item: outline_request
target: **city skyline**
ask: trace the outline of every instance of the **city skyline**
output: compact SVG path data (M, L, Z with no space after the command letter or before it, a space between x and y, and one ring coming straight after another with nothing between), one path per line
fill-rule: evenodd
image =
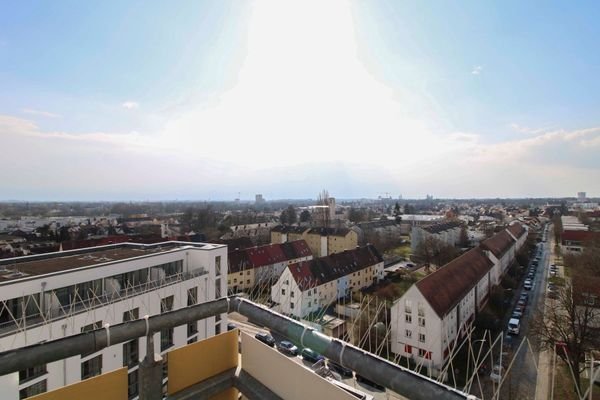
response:
M582 3L567 6L509 2L494 6L468 2L460 6L345 1L287 3L265 1L244 3L220 2L157 4L105 2L100 4L6 4L0 19L0 129L4 152L0 158L1 200L100 200L235 199L240 191L246 200L261 192L267 199L311 198L324 187L337 198L376 197L388 192L416 199L432 193L436 198L488 198L565 197L585 189L591 198L600 194L600 118L598 105L600 53L595 39L600 36L599 5Z

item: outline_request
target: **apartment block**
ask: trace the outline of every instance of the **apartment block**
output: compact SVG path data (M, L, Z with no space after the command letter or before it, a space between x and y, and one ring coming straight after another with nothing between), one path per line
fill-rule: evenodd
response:
M112 325L170 311L222 297L226 292L227 247L223 245L181 242L166 242L150 245L127 243L10 259L0 261L0 350L13 349L102 328L110 329ZM128 368L128 398L136 398L139 362L146 354L146 338L142 337L123 344L114 345L93 353L83 354L0 377L0 385L3 399L20 399L62 387L122 367ZM164 330L154 335L154 353L163 355L170 349L212 336L226 329L226 313Z

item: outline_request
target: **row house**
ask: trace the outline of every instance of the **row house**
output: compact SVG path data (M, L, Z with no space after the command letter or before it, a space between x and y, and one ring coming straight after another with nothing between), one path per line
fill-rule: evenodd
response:
M374 246L368 245L332 255L290 265L286 268L277 282L271 289L271 300L279 305L279 312L301 318L328 306L339 299L347 296L354 292L378 282L384 278L383 259Z
M317 257L322 257L347 250L354 249L358 244L358 233L353 230L345 228L326 228L322 227L314 228L280 225L271 229L271 243L275 244L288 242L294 240L298 240L302 239L306 241L312 253Z
M286 267L291 264L312 259L312 254L307 244L303 239L298 241L254 247L243 249L237 249L229 253L228 288L235 293L239 291L250 289L257 285L265 284L273 280L278 278Z
M419 246L422 243L429 237L433 237L441 242L451 246L455 246L459 243L461 228L463 224L462 221L455 220L449 221L441 222L426 226L415 226L410 233L411 241L411 252L416 253Z
M481 245L468 251L419 281L394 303L391 310L391 347L393 353L423 363L432 369L432 373L438 373L448 358L452 350L467 333L477 314L487 303L492 288L497 285L506 269L502 266L505 262L510 263L514 261L516 253L525 242L528 232L520 223L516 223L486 241L487 245Z

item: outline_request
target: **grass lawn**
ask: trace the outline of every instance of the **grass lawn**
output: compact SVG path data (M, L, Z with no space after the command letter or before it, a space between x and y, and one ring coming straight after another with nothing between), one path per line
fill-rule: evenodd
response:
M410 244L403 244L403 245L393 248L385 252L385 253L389 255L402 257L408 260L411 253L411 249Z

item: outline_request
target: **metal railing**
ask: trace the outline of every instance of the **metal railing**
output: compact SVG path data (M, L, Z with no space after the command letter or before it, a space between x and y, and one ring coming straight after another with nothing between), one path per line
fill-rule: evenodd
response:
M206 302L154 316L118 324L113 326L0 353L0 375L16 372L37 365L56 361L81 354L99 351L109 346L128 341L146 335L150 344L154 333L220 314L236 311L260 326L265 326L304 347L315 349L329 359L351 369L361 376L380 384L409 399L436 399L440 400L471 399L475 397L412 371L343 341L326 336L305 325L275 312L263 306L242 298L234 296ZM140 374L144 374L144 362L140 366Z
M94 308L103 307L121 301L174 284L200 276L208 274L208 270L203 268L199 268L192 271L179 273L160 279L146 282L136 285L128 285L117 292L109 293L105 291L100 294L85 298L76 292L74 297L80 301L71 301L67 304L56 307L51 307L43 312L31 313L15 316L13 320L6 322L0 323L0 338L16 333L25 329L29 329L88 311ZM35 305L40 312L40 304ZM0 310L5 306L0 303Z

